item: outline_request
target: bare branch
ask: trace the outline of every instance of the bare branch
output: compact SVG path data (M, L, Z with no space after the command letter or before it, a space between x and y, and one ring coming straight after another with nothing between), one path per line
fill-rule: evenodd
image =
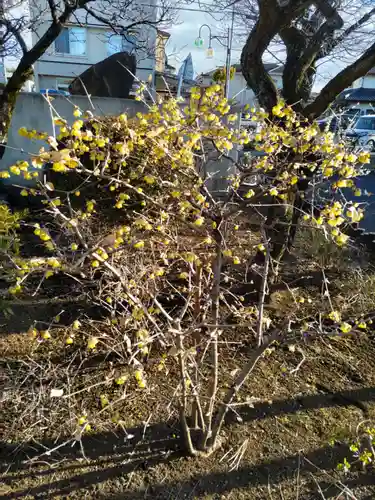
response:
M370 69L375 66L375 43L356 61L347 67L335 76L321 91L315 100L311 104L307 105L304 111L305 116L312 120L320 116L334 99L335 99L337 95L351 85L353 81L367 74Z

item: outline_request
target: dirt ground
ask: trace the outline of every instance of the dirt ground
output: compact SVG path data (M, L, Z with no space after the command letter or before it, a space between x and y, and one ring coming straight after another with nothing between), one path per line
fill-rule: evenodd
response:
M175 367L171 359L165 371L159 371L151 363L147 371L147 388L143 390L127 385L114 388L110 378L121 371L121 363L104 351L90 356L82 349L71 349L64 344L61 333L57 331L48 345L36 342L23 333L10 334L3 326L0 339L1 414L0 433L1 439L0 462L1 472L0 499L26 498L91 499L188 499L199 498L207 500L230 499L308 500L317 499L375 499L375 472L371 464L365 469L355 464L347 474L337 471L337 465L346 458L353 462L353 454L349 448L363 428L375 424L375 336L371 331L349 338L322 338L297 345L279 346L262 358L243 389L241 399L228 415L223 433L222 446L209 457L187 457L183 452L175 406ZM371 279L364 280L360 262L354 263L344 272L334 255L328 258L324 253L322 259L337 261L323 263L328 267L333 301L348 297L348 309L369 311L374 301ZM232 342L221 354L226 373L230 374L245 362L248 354L242 342L234 342L236 332ZM305 270L304 293L318 293L322 284ZM81 434L76 420L85 414L92 430ZM287 279L296 286L297 274L291 263ZM269 306L280 306L281 295L274 295ZM359 283L366 284L366 295L358 293ZM107 397L109 403L103 406L102 397ZM63 391L57 396L52 395L54 390ZM288 314L283 304L282 314Z

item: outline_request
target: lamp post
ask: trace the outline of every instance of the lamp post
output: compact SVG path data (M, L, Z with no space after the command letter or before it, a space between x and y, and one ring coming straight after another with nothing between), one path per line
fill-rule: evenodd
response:
M210 26L206 24L201 25L198 33L198 37L195 41L195 45L200 48L202 48L204 44L204 40L202 39L201 34L202 28L207 28L209 32L209 39L207 51L207 57L212 59L213 55L212 40L216 39L220 42L221 39L226 39L226 44L225 46L227 50L226 56L225 73L225 92L224 94L227 99L229 98L229 88L230 76L231 58L233 37L234 17L234 10L232 10L231 22L231 26L232 27L228 28L227 36L212 35L212 32Z

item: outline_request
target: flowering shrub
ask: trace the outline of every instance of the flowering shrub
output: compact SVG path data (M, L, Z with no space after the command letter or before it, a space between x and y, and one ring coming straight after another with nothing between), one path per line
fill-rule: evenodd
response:
M264 207L281 207L290 213L296 196L308 198L309 190L301 190L301 182L329 183L336 194L343 186L358 192L354 180L362 165L369 162L369 154L347 154L344 144L336 143L331 133L321 133L316 125L305 122L281 102L274 108L272 120L263 111L249 110L250 118L259 124L256 132L241 131L232 125L238 119L221 93L220 84L203 91L192 88L191 102L185 107L173 99L160 105L156 104L132 118L125 115L100 119L75 108L76 121L71 125L55 113L54 121L58 134L46 138L46 146L28 162L20 162L10 167L8 172L28 179L48 162L51 171L36 189L24 188L22 195L42 196L46 215L45 222L34 223L34 232L45 246L46 256L35 259L12 259L12 265L18 276L8 291L21 299L31 291L31 277L38 275L42 283L55 273L63 273L76 278L91 301L108 312L113 324L121 325L121 345L129 366L108 382L122 387L134 381L140 390L148 390L147 371L143 361L153 349L159 357L158 369L165 370L167 362L178 366L179 384L176 390L187 449L191 454L214 449L227 411L258 360L272 342L286 337L292 323L296 336L323 334L321 323L311 314L309 320L300 321L303 300L294 299L288 319L281 323L264 311L269 275L275 264L272 253L273 248L272 217L261 215ZM303 225L322 232L339 245L346 245L345 224L358 221L364 216L360 205L335 199L322 206L318 215L310 203L305 211L301 208ZM265 157L248 158L228 180L226 199L216 200L207 188L208 177L201 174L208 159L207 150L214 150L218 159L227 157L233 148L241 147L253 140L258 150L268 153ZM223 392L223 375L219 360L220 347L228 336L228 316L235 317L241 331L258 341L247 362ZM247 285L255 287L259 301L251 307L232 289L237 280L246 282L246 266L258 252L264 254L263 268L257 271L262 280ZM78 336L85 339L88 352L112 345L107 335L85 333L89 321L78 317L64 338L68 348L73 348ZM326 315L330 325L329 334L347 334L359 328L353 319L345 319L327 303ZM53 332L32 328L32 336L48 342ZM21 135L42 138L43 133L21 129ZM190 430L193 425L200 430L198 441L193 441ZM250 190L245 183L254 177L257 181ZM119 337L112 344L118 351ZM293 226L293 218L289 217L287 225ZM249 212L254 215L249 226Z
M363 468L367 468L373 465L375 458L375 452L374 448L375 442L375 428L367 426L363 430L363 424L369 421L363 421L357 427L357 438L355 442L351 443L349 448L352 453L352 458L349 462L347 458L344 458L343 462L338 464L337 469L345 473L349 472L353 465L361 464Z

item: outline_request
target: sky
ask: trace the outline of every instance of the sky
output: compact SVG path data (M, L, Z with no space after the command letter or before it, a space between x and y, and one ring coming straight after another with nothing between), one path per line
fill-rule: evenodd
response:
M208 59L206 55L206 49L208 45L209 32L206 27L202 29L202 36L205 42L205 48L197 48L193 43L198 36L199 28L202 24L208 24L211 28L213 35L220 34L224 34L230 20L230 12L226 17L227 26L222 20L218 22L216 18L223 17L217 14L210 14L200 11L198 3L187 3L185 9L178 11L179 21L166 30L172 34L166 48L169 63L176 67L177 72L185 57L191 52L192 56L195 73L198 74L205 72L225 64L226 54L226 50L217 40L213 40L212 45L214 49L214 58ZM315 79L314 90L318 91L335 75L352 61L346 57L342 60L339 56L333 61L329 60L325 61L319 66L316 81ZM236 26L235 22L234 31L234 41L231 59L231 63L238 63L241 55L241 51L246 38L241 36L244 30L242 26ZM215 10L209 7L210 0L201 0L206 3L202 8L208 10ZM268 62L278 62L270 55L264 59ZM363 16L363 10L359 9L356 15ZM353 18L346 19L351 23L358 19ZM371 23L370 29L375 29L374 23ZM197 9L198 11L189 11L188 9ZM359 56L359 51L355 58Z
M214 58L208 59L206 55L206 50L208 46L209 32L207 27L202 28L201 36L204 40L204 48L198 48L194 45L195 39L198 37L200 25L206 24L210 26L212 31L212 35L224 35L226 26L224 22L216 20L212 15L202 12L198 12L186 10L178 11L179 22L166 30L172 35L166 48L169 63L176 67L177 70L186 56L191 52L193 61L194 69L197 74L208 71L226 63L226 49L216 40L212 40L212 46L214 50ZM235 63L239 62L242 46L234 43L232 53L231 62ZM189 9L199 9L198 4L192 3L185 8ZM226 44L226 38L221 41ZM228 16L228 23L230 20Z

